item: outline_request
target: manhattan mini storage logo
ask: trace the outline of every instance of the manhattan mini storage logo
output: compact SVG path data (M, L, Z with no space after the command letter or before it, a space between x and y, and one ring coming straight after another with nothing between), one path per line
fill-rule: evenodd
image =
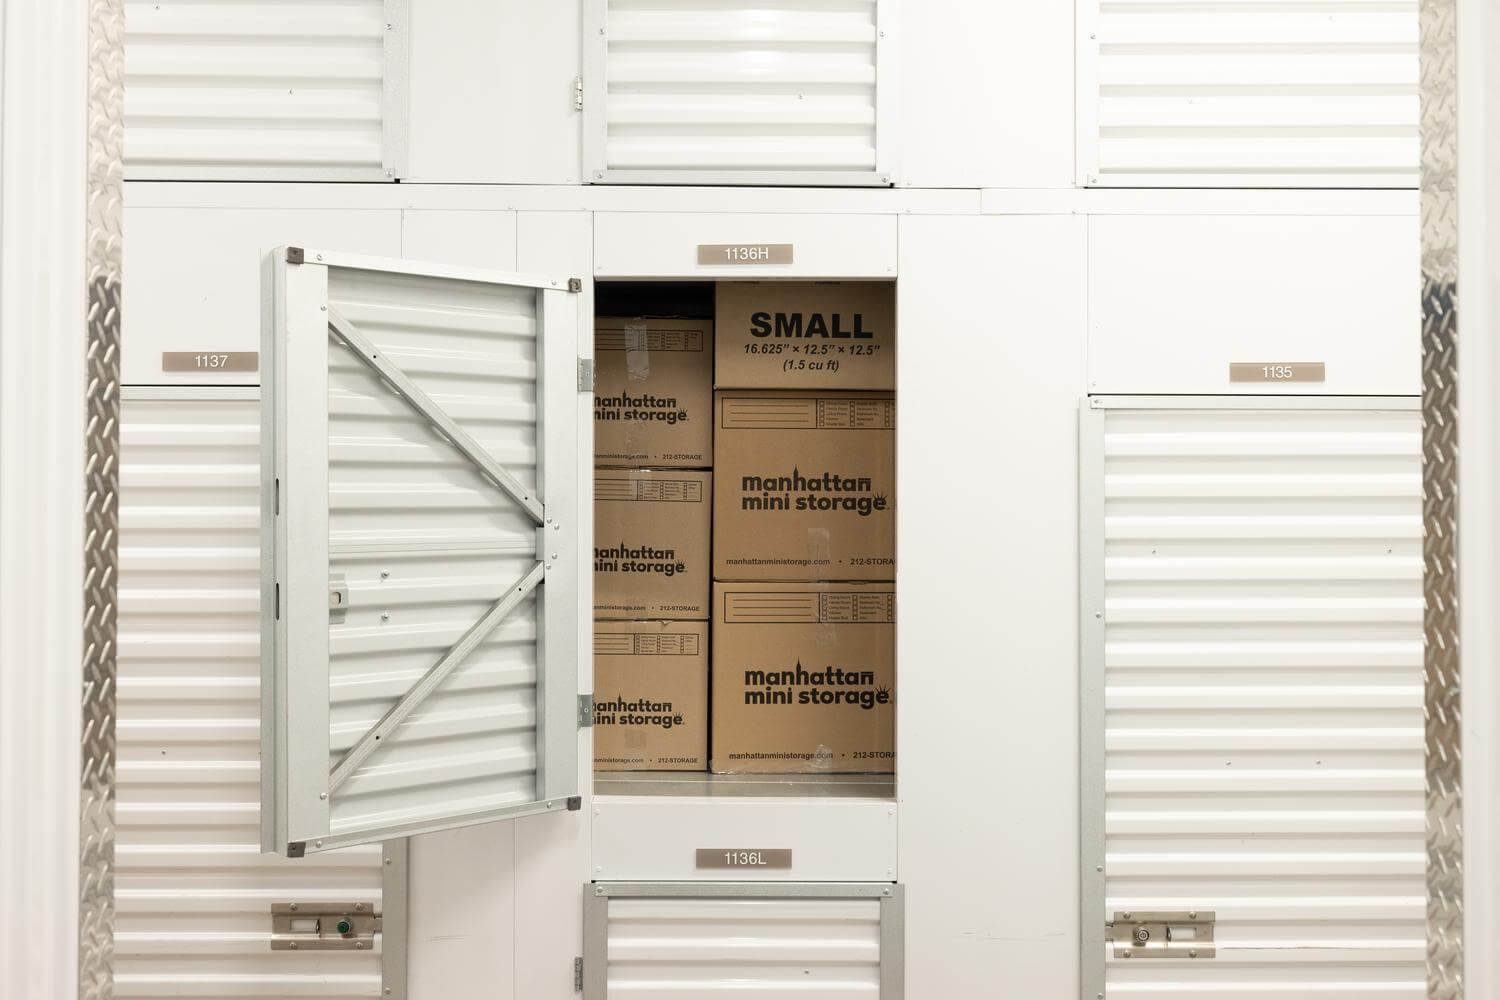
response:
M686 723L683 714L674 710L672 701L659 702L648 699L631 700L618 693L614 700L595 703L594 725L599 726L619 725L624 726L652 726L668 730Z
M773 670L749 669L744 672L744 704L749 705L850 705L871 711L878 705L888 705L892 700L889 687L876 685L874 671L850 670L830 665L821 670L807 671L799 661L792 670Z
M672 577L686 571L685 562L677 558L675 549L654 547L647 545L632 547L622 541L617 547L594 547L594 572L655 574L667 577Z
M689 414L676 397L657 396L653 394L632 395L628 393L621 393L616 395L595 397L594 415L595 421L652 422L674 425L689 421Z
M789 475L743 476L741 482L741 509L747 511L772 511L853 512L862 517L888 509L888 501L884 494L874 492L871 477L845 476L829 471L807 475L795 467Z

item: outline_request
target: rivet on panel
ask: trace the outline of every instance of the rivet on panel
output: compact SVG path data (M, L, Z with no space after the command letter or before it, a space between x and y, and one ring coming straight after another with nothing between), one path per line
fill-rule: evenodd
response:
M390 570L381 570L380 575L381 579L388 579L390 575Z
M320 800L325 800L329 797L327 792L320 792L319 795Z
M390 612L386 611L381 613L381 620L384 622L389 620L391 616Z
M295 941L291 941L288 946L290 949L295 950L298 948L298 943Z
M323 255L319 254L317 254L315 258L318 261L323 261Z
M324 845L322 840L316 840L315 843L315 847L320 848Z

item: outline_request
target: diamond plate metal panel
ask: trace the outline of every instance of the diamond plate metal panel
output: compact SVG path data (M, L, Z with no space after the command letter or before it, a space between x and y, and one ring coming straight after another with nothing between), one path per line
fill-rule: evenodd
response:
M121 279L123 90L123 0L90 0L89 9L88 130L86 262L87 292L83 661L79 905L78 997L99 1000L112 996L115 818L116 609L119 376Z
M1456 5L1454 0L1423 0L1420 7L1421 113L1423 468L1424 547L1427 870L1427 995L1435 1000L1460 1000L1463 996L1463 930L1461 684L1457 558L1458 413L1457 240L1457 120Z

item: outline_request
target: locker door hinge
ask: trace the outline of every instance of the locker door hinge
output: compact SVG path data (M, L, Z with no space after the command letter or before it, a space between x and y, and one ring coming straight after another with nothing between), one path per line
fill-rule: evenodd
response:
M581 992L583 989L583 958L579 956L574 958L573 967L574 992Z
M579 728L591 728L594 723L594 702L592 694L580 694L578 698L578 722Z
M575 111L582 111L584 106L583 101L583 81L581 77L575 77L573 84L573 90L574 94L573 105Z
M1114 959L1147 958L1198 959L1216 957L1215 936L1216 913L1212 911L1122 911L1114 913L1113 920L1107 923Z
M578 392L595 392L595 367L593 358L578 358L577 378Z

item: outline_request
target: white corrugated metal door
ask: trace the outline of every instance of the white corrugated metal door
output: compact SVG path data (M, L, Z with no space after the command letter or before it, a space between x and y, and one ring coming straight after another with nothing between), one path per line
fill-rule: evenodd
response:
M121 423L118 748L114 995L121 997L382 997L382 951L270 951L272 903L370 903L384 911L387 902L381 845L349 848L309 865L259 853L259 633L259 415L252 389L166 399L137 398L127 388Z
M1413 402L1228 401L1221 407L1102 404L1084 413L1082 505L1085 993L1138 1000L1223 997L1238 1000L1416 1000L1425 995L1420 418ZM1217 915L1213 956L1152 957L1152 944L1131 950L1105 942L1105 922L1158 911Z
M1418 163L1417 0L1298 0L1248 3L1237 0L1188 0L1171 4L1149 0L1079 0L1078 169L1085 185L1192 186L1416 187Z
M126 0L125 158L127 178L192 180L201 179L366 180L395 178L403 173L406 129L406 0L237 0L231 3L196 0Z
M277 707L264 751L277 767L267 775L278 818L267 845L294 853L572 806L577 784L576 621L576 414L577 300L565 281L283 249L274 256L275 296L266 344L268 475L280 480L267 489L268 600L280 603L265 671Z
M586 0L585 168L594 182L878 185L891 183L893 97L889 91L891 28L877 0L720 0L706 5L670 0Z
M902 995L903 929L900 886L870 884L702 884L697 885L609 883L586 888L584 1000L675 998L776 998L780 1000L899 1000Z

